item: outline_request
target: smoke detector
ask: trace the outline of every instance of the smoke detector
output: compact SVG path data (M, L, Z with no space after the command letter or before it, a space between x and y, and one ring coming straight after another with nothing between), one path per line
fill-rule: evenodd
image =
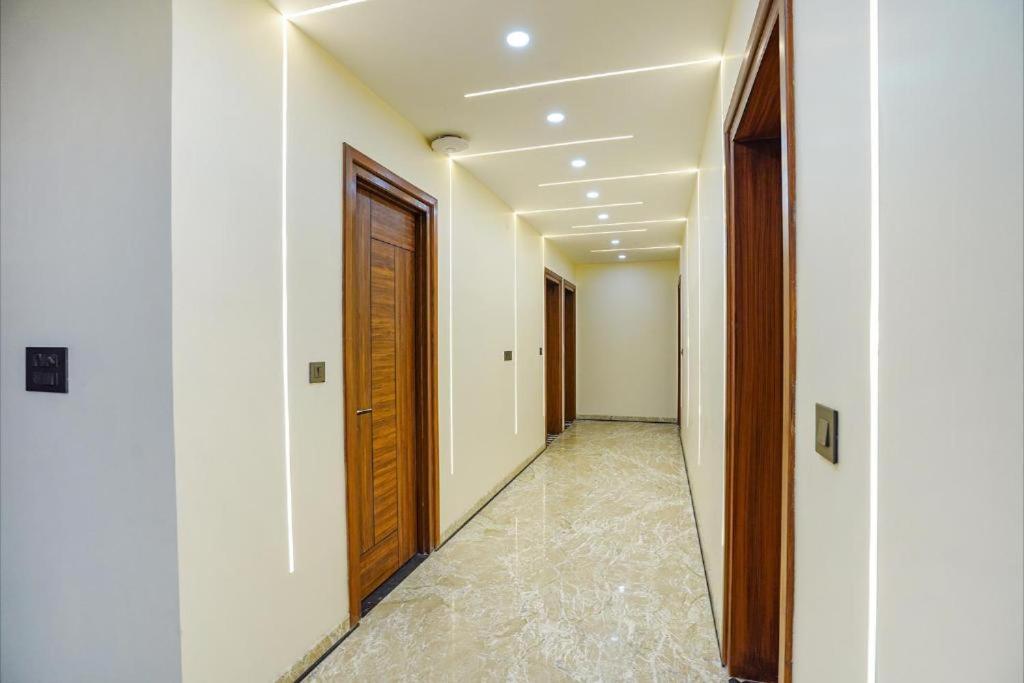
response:
M465 138L455 135L441 135L431 141L431 148L435 151L442 154L451 155L463 152L468 149L469 143Z

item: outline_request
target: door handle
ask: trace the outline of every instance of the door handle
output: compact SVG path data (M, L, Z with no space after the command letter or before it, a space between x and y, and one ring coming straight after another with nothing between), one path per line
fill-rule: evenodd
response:
M360 415L372 413L373 409L371 408L365 408L361 409L357 409L354 413L358 416Z

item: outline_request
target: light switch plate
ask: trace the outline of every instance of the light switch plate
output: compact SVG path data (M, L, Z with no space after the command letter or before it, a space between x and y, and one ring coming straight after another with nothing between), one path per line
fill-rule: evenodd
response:
M820 404L816 404L815 419L815 449L818 454L833 464L837 464L838 460L838 411Z
M326 381L325 372L325 362L309 362L309 383L323 383Z

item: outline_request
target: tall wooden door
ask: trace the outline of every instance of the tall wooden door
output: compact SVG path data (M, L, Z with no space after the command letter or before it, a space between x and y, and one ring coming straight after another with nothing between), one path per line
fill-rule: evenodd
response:
M550 271L545 271L545 314L544 323L545 345L545 414L546 432L548 436L557 435L564 431L562 352L562 279Z
M356 420L356 485L361 509L359 535L360 598L364 598L412 557L417 548L415 426L416 377L415 366L416 325L415 321L416 279L415 275L416 217L411 211L361 186L357 193L356 225L357 241L366 250L357 261L359 287L356 296L357 329L351 331L360 372L356 386L358 405L351 419Z
M563 314L563 355L564 359L563 368L564 394L564 422L568 425L576 420L576 290L574 285L566 280L563 284L564 293Z

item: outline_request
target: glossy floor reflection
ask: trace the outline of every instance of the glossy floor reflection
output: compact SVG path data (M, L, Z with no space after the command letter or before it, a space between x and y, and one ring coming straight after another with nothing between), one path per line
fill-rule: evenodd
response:
M451 540L423 564L361 621L361 625L306 679L312 681L537 681L604 680L727 681L721 668L676 425L578 421Z

